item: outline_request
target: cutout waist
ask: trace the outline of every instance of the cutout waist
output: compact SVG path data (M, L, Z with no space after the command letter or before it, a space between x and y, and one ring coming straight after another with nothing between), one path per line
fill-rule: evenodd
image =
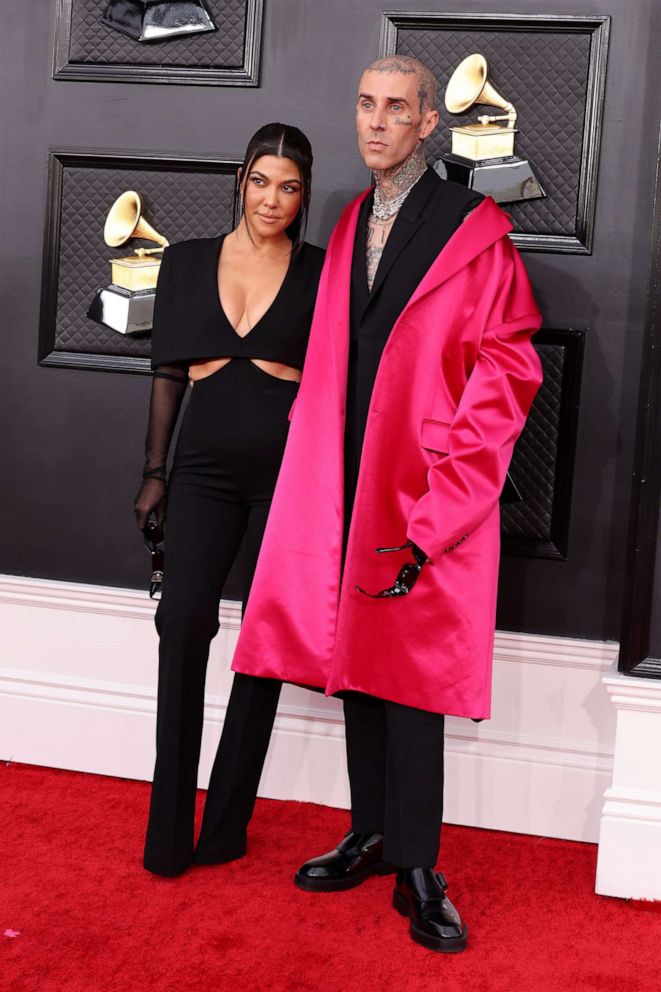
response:
M301 380L301 370L285 364L263 359L253 358L220 357L216 359L193 362L189 367L189 378L192 386L197 381L205 379L219 371L232 361L249 361L263 372L274 378L297 383Z

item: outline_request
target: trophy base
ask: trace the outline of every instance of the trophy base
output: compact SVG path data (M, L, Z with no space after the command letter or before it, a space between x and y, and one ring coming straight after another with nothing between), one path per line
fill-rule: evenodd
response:
M467 159L474 162L489 159L514 156L514 142L518 129L511 127L503 127L493 124L484 125L480 124L471 124L461 127L451 127L452 143L451 154L456 157Z
M176 37L218 30L202 0L109 0L106 8L100 19L107 26L140 42L150 42L163 41Z
M155 294L154 290L144 290L135 292L112 285L97 291L86 314L88 318L119 333L127 335L142 333L152 329Z
M110 259L111 267L111 283L116 287L125 289L133 292L145 290L155 289L157 282L161 261L162 260L151 255L143 257L135 255L122 258Z
M510 156L473 161L450 153L441 158L446 168L447 179L459 183L485 195L489 195L498 203L509 203L546 197L545 192L535 177L529 162L516 156Z

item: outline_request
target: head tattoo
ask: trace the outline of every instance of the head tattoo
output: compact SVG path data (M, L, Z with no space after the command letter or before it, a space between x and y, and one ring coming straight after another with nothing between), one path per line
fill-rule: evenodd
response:
M395 54L378 59L369 66L366 71L385 73L417 74L418 84L419 110L421 114L426 110L434 110L436 105L436 94L437 86L435 78L429 69L417 59L409 56Z

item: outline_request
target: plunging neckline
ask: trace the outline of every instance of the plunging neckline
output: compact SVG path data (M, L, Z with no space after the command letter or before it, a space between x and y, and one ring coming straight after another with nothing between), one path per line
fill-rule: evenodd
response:
M290 255L288 266L282 281L273 299L266 310L255 324L243 335L239 333L230 320L225 310L220 293L219 278L219 273L223 246L227 233L219 236L219 247L215 257L214 281L216 289L216 297L221 316L224 318L227 324L238 339L243 340L247 339L259 326L272 311L279 299L289 278L292 270L293 254L293 249Z

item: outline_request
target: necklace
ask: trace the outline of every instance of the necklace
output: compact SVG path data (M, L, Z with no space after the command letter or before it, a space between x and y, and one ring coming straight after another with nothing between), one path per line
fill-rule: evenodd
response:
M392 199L384 202L381 198L380 186L375 186L372 210L373 216L379 220L386 221L399 211L405 200L415 185L422 177L426 170L423 170L407 189Z

